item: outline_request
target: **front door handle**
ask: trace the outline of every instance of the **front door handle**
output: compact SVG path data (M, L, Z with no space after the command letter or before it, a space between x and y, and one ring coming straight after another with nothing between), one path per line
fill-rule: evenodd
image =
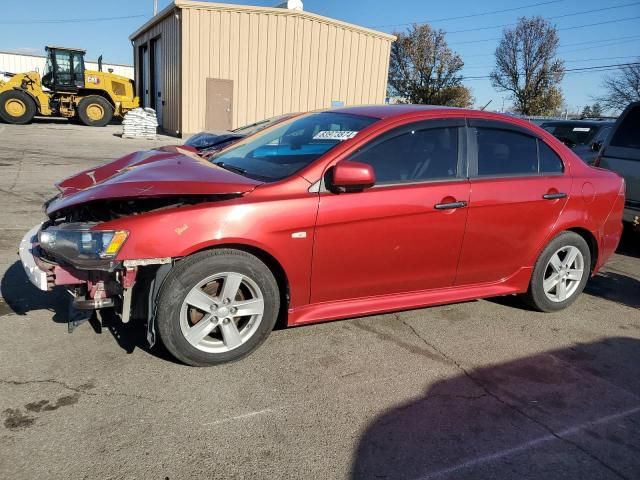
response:
M436 204L435 203L434 208L439 210L452 209L462 208L467 206L467 202L463 201L456 201L458 202L442 203Z
M548 193L543 195L543 199L552 200L564 198L568 197L566 193L559 192L557 193Z

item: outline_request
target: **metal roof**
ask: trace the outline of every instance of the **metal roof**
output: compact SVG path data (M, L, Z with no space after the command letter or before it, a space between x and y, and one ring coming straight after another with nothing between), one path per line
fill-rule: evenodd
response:
M253 13L266 13L276 15L283 15L305 17L336 26L393 41L397 40L395 36L382 32L313 13L305 11L293 10L282 8L229 4L208 2L187 0L175 0L145 23L128 37L132 40L171 14L176 10L183 9L212 10L220 10L236 12Z
M83 53L83 55L87 51L84 49L68 47L51 45L46 45L44 50L53 49L67 50L74 51L78 51Z

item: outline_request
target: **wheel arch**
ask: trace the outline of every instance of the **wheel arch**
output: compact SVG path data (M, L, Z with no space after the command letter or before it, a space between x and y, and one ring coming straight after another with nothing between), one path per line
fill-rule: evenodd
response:
M23 89L18 87L14 87L1 91L0 90L0 95L7 93L14 92L14 91L21 92L27 95L34 103L34 105L36 109L36 113L39 113L41 108L40 100L33 93L28 90Z
M80 101L86 98L93 96L99 96L103 98L108 101L114 110L115 112L115 102L110 95L106 91L102 90L84 89L80 89L76 97L77 101L75 103L78 108Z
M586 242L589 247L591 257L590 272L593 272L597 264L598 257L599 253L599 249L597 240L593 233L589 230L583 227L572 227L570 228L566 228L565 231L570 231L575 233L581 236Z
M289 304L289 286L290 288L289 278L281 262L271 253L264 249L257 246L244 243L232 242L223 243L208 245L189 252L184 258L203 251L218 249L233 249L243 251L254 256L263 262L273 274L278 285L280 296L280 312L276 326L277 328L286 326L287 313Z

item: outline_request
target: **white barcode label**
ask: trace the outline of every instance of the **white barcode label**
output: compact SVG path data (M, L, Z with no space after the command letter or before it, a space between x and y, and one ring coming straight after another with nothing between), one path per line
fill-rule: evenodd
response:
M350 139L354 137L358 132L356 131L320 131L314 135L313 140L335 140L342 141Z

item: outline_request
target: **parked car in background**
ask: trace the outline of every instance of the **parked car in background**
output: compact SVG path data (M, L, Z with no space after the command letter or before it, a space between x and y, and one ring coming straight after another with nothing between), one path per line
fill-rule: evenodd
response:
M519 294L538 311L559 311L574 302L586 284L614 252L621 236L624 195L623 180L615 173L585 165L551 134L525 121L493 113L452 108L399 105L342 108L300 115L254 134L211 156L208 163L187 148L168 149L150 157L130 156L78 174L58 184L61 193L46 203L46 221L25 234L19 249L29 279L43 291L62 284L72 293L74 307L86 309L115 308L125 323L134 315L146 322L150 344L158 336L173 356L190 365L211 365L239 359L259 347L279 319L297 325L487 297Z
M608 136L614 124L614 121L596 120L555 120L542 122L539 126L548 131L570 148L582 159L587 163L591 165L593 164L601 147Z
M596 166L618 172L626 181L626 196L623 220L636 226L640 225L640 102L636 102L629 105L620 116L613 127L611 134L605 142L595 162Z
M241 139L258 132L268 127L299 114L292 113L273 117L245 126L230 131L224 130L212 132L202 132L194 135L187 140L184 145L195 148L202 157L207 158L222 149L232 144Z

